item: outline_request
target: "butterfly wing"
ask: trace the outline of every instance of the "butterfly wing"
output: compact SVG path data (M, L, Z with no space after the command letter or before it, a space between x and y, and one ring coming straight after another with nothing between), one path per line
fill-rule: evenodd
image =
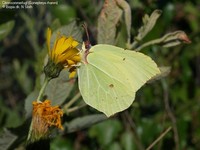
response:
M138 89L143 85L151 78L160 72L157 66L153 60L149 57L141 53L133 51L127 50L117 47L109 45L103 44L99 44L91 48L87 58L88 64L82 64L78 70L79 86L80 91L85 102L89 105L109 116L126 109L131 105L135 98L135 94Z

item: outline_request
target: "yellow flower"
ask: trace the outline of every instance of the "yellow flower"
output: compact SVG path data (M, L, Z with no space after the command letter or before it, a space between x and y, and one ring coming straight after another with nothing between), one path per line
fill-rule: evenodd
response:
M33 141L38 140L42 138L47 138L48 136L50 127L56 127L60 129L64 129L63 128L61 124L61 118L63 115L63 111L57 106L51 106L51 104L50 100L46 100L43 102L38 102L34 101L33 104L32 121L32 129L31 138Z
M77 47L79 43L71 37L67 37L63 35L58 34L54 42L54 44L52 48L51 48L50 44L52 32L50 28L48 28L47 31L47 43L48 53L50 60L51 61L52 61L57 68L59 68L57 72L59 72L64 68L65 68L69 69L70 73L70 77L73 77L75 74L75 70L73 69L75 64L76 65L79 61L80 63L81 58L79 52L79 50L75 47ZM48 71L53 69L51 68L50 70L48 67L47 71L48 70L47 72L50 72ZM52 67L52 63L49 63L50 65ZM70 71L73 70L73 72Z

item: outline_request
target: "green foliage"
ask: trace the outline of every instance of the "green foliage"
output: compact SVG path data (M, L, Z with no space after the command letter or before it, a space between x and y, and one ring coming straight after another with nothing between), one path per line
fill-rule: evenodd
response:
M96 138L99 144L103 147L109 146L117 137L120 132L122 129L120 122L116 120L107 120L109 121L105 121L96 125L92 127L91 128L89 132L89 136L92 138Z
M59 33L62 35L64 35L68 37L70 36L72 37L81 43L82 41L82 31L80 27L78 25L77 27L76 21L71 21L71 22L64 26L61 26L57 29L55 31L52 36L51 41L51 47L53 47L53 42L54 42L56 37L58 34ZM51 27L54 28L54 26Z
M140 1L106 0L107 6L104 1L78 0L72 1L59 1L58 6L52 5L36 6L32 9L9 10L1 8L1 12L0 39L0 120L0 148L7 149L12 146L17 149L25 147L25 137L28 133L25 129L29 127L25 118L30 118L32 113L32 101L36 100L43 81L41 75L43 71L44 62L47 51L45 40L47 27L51 27L54 32L51 41L51 46L58 32L68 36L72 36L82 44L82 28L80 27L83 21L87 23L91 42L95 44L100 43L107 43L138 50L152 57L162 68L162 75L157 77L149 82L148 86L143 87L137 94L136 100L129 109L107 120L104 115L98 114L96 110L86 106L78 93L77 83L76 79L68 80L68 74L66 69L59 78L51 80L48 85L44 94L56 104L63 108L66 113L63 120L64 131L56 132L51 137L51 149L83 149L87 150L91 149L120 150L142 150L146 148L161 135L164 130L170 126L173 128L154 145L153 149L188 149L193 150L200 149L199 143L200 139L199 119L200 111L199 105L200 103L200 71L199 67L200 59L200 51L199 22L200 18L198 1L191 1L185 0L180 2L176 0L170 1ZM186 32L192 43L188 45L182 43L189 43L189 39L185 38Z
M25 107L24 105L25 109L26 115L27 118L31 116L32 110L32 103L34 99L35 101L39 93L40 92L36 90L34 91L33 91L26 97L25 102Z
M17 136L16 136L9 131L5 129L0 133L0 140L1 138L0 142L1 148L2 150L5 149L5 150L9 148L17 138Z
M28 63L21 66L19 65L21 65L19 61L20 60L13 60L14 73L15 77L18 81L21 86L22 90L27 94L29 94L31 91L33 87L33 81L27 76L28 68L30 64Z
M144 25L138 30L139 32L137 36L135 38L136 41L140 41L152 30L155 25L157 20L160 16L162 12L161 10L156 10L150 15L152 16L150 16L146 14L143 18L143 23Z
M67 24L75 18L76 18L76 13L75 9L71 6L66 4L61 4L54 7L51 7L52 11L52 15L54 15L54 17L59 19L62 25L63 23L63 25Z
M130 150L135 149L135 145L133 141L134 141L134 138L132 133L130 132L132 131L127 130L127 131L123 133L120 140L123 148L125 150Z
M117 4L115 0L111 0L110 2L105 5L103 10L102 10L100 15L98 19L98 34L97 39L99 44L103 43L106 44L115 44L116 32L116 26L118 23L122 15L122 11L120 7ZM111 9L114 7L116 9Z
M45 90L44 94L47 95L47 99L48 99L52 100L52 104L55 105L60 105L65 101L68 96L69 98L69 95L72 90L74 85L72 79L71 81L68 79L66 78L70 75L69 74L66 70L64 70L60 73L59 77L52 80L51 80L49 84Z
M73 144L69 141L65 140L67 139L61 138L58 138L54 139L51 143L51 144L50 148L51 146L50 150L73 150Z
M70 132L68 133L72 132L79 131L86 128L90 127L92 125L102 121L106 119L107 119L105 115L101 114L95 114L93 115L89 115L82 117L77 117L77 118L73 120L68 123L67 123L66 127L67 125L67 132Z
M10 21L0 25L0 40L4 39L11 31L13 28L15 23L12 19L12 21Z
M20 107L22 106L19 106L15 108L14 107L12 111L9 111L11 110L7 107L6 107L2 100L0 100L0 121L1 125L0 129L1 131L2 127L11 128L15 128L21 125L23 121L23 120L24 119L20 118L20 114L19 112L21 108Z

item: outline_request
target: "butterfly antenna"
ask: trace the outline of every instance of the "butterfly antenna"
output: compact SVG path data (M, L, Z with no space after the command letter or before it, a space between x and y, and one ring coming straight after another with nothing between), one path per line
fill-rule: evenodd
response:
M86 23L83 23L82 27L84 28L87 38L88 39L84 42L85 44L86 51L87 50L89 50L91 46L90 42L89 35Z
M88 31L86 23L82 23L84 24L82 25L86 33L87 39L89 41L90 41Z

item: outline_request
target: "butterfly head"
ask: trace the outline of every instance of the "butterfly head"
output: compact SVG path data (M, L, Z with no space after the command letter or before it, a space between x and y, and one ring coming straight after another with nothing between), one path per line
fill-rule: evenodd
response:
M83 54L82 52L83 56L82 54L83 62L87 64L88 63L87 60L87 55L91 52L89 51L91 47L91 45L88 32L87 26L88 25L84 24L82 26L84 29L86 34L87 40L83 42L82 48L83 52Z
M88 52L91 47L90 41L88 40L84 42L86 52L87 50Z
M82 59L85 64L89 63L88 62L87 59L87 57L90 52L89 49L90 51L91 45L89 41L85 41L84 43L83 41L82 50Z

